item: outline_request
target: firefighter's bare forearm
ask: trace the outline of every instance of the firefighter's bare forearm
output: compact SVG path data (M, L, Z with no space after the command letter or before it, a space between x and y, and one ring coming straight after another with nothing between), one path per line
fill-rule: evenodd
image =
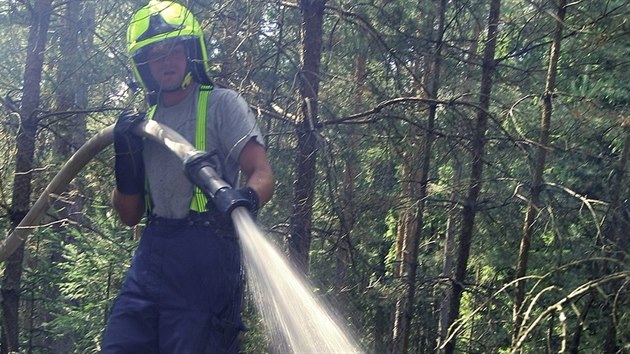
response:
M132 226L137 224L142 218L144 214L144 196L141 194L125 194L120 192L115 188L112 194L112 202L121 220L125 225Z

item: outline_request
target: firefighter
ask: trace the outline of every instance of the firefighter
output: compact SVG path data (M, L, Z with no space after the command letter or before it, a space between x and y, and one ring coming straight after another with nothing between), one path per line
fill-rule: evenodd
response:
M234 186L223 199L223 206L235 198L245 202L252 215L273 196L274 186L273 174L267 158L262 134L246 101L233 90L216 87L209 78L208 57L202 28L189 10L180 4L169 1L151 1L133 15L127 31L127 47L135 77L143 87L150 107L146 113L126 111L119 116L114 129L115 169L116 186L111 199L123 223L134 226L146 215L146 225L121 290L114 304L103 336L102 353L191 353L238 353L237 337L243 327L240 316L243 286L242 267L239 243L225 207L219 208L188 180L180 160L163 146L133 134L134 126L146 119L152 119L175 130L199 149L208 152L206 160L223 180ZM222 200L219 192L215 199Z

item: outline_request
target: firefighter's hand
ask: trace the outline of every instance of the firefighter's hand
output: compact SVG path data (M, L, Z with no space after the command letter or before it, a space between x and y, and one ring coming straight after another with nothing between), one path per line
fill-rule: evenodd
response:
M114 131L114 146L116 154L130 154L135 153L138 151L142 152L142 138L133 133L134 128L145 119L145 114L141 112L136 112L129 110L124 110L119 116L115 124Z
M127 110L120 114L114 128L115 171L116 183L118 191L126 194L141 194L144 190L144 165L142 157L143 141L141 137L134 134L133 129L145 119L145 114Z
M236 207L244 207L249 210L253 217L257 216L259 204L259 198L257 193L252 187L244 187L239 189L223 188L216 192L213 201L216 207L223 215L229 219L232 212Z

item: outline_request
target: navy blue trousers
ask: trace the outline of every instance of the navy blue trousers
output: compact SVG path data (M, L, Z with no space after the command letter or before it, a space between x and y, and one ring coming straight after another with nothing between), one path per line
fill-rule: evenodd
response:
M237 337L243 327L240 316L243 288L240 246L232 231L219 237L217 230L210 226L181 224L158 221L148 223L136 252L120 293L113 306L103 338L101 354L169 354L238 353Z

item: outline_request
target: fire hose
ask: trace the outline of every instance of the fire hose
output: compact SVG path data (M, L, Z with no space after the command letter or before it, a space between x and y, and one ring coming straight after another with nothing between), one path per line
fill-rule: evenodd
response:
M287 346L283 352L328 352L361 353L360 347L337 320L333 313L329 312L317 299L301 277L284 259L281 254L260 236L242 238L245 263L251 266L247 278L252 287L254 300L262 314L271 337L285 341ZM248 208L251 204L218 176L208 159L209 155L202 151L197 150L179 134L166 126L150 120L142 122L134 129L134 133L157 142L171 151L182 160L184 170L190 180L209 196L218 208L229 214L240 235L249 231L250 236L256 236L256 224ZM57 199L80 170L101 151L113 142L113 124L103 129L85 143L65 164L48 185L18 226L0 244L0 263L5 261L28 237L36 228L53 201Z
M0 262L4 262L28 237L38 226L39 222L51 204L67 187L72 180L85 165L101 151L113 142L113 124L103 129L86 142L65 164L51 181L19 224L0 244ZM231 189L230 185L221 179L213 168L209 164L203 163L206 153L195 149L188 141L175 131L154 121L144 121L135 128L134 133L155 141L163 145L180 158L187 166L189 177L207 194L213 199L217 192ZM238 214L249 214L235 211L240 208L244 209L248 202L236 198L229 201L229 205L225 207L231 215ZM197 175L190 176L191 172Z

